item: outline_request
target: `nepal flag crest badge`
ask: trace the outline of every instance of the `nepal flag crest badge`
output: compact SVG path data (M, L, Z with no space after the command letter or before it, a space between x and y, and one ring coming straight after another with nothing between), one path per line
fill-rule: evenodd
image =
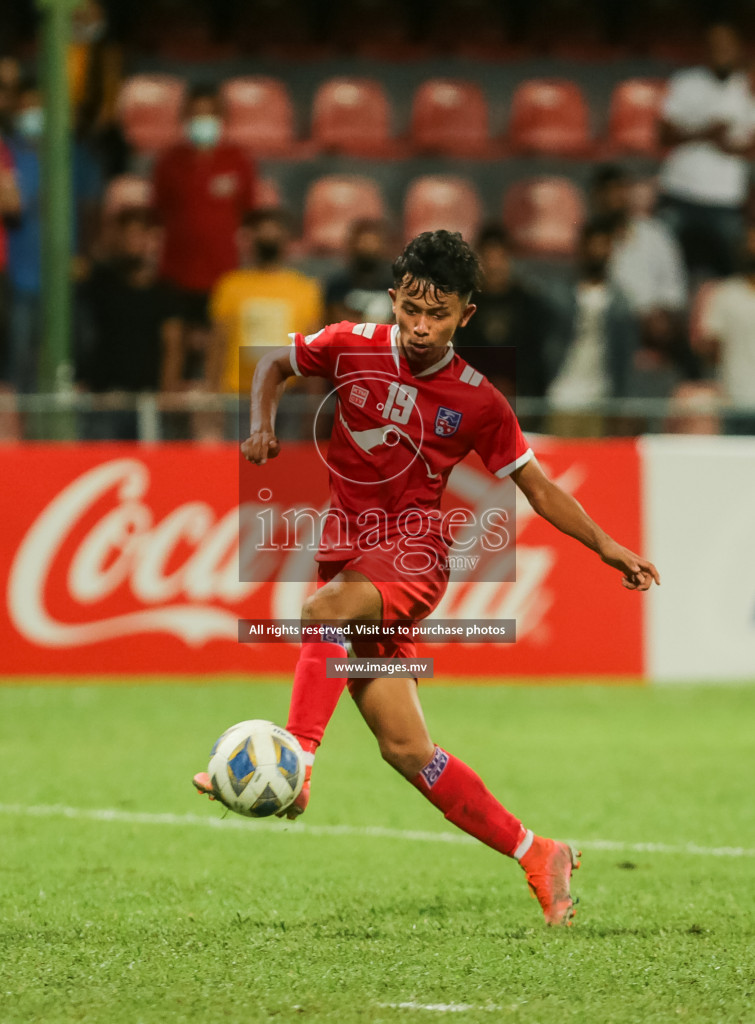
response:
M462 417L462 413L442 406L439 406L437 412L435 422L435 434L441 436L449 436L453 434L458 430Z

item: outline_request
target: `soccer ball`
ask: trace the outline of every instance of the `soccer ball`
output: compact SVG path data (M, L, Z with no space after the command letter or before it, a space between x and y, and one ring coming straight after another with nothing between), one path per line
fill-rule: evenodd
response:
M208 771L214 792L228 808L242 815L253 817L265 817L285 810L301 792L305 776L305 766L302 748L294 736L272 722L263 720L248 720L233 725L221 735L212 748Z

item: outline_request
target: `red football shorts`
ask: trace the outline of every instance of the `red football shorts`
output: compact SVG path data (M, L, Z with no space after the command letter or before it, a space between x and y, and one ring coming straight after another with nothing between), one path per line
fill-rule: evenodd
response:
M324 585L345 569L357 572L372 582L382 597L382 625L388 625L400 619L405 624L419 621L429 615L439 603L445 592L448 581L448 570L437 566L422 575L408 574L404 576L396 570L393 553L375 549L342 561L323 561L318 563L318 587ZM416 643L410 638L397 638L352 640L353 651L358 657L407 658L416 657Z

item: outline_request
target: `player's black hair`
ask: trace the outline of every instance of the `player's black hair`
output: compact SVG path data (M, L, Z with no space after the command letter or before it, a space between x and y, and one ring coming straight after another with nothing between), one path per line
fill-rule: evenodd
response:
M458 295L465 299L481 286L481 271L478 257L460 233L441 229L433 232L425 231L411 240L394 263L392 269L396 289L408 279L410 293L417 291L424 296L429 290Z

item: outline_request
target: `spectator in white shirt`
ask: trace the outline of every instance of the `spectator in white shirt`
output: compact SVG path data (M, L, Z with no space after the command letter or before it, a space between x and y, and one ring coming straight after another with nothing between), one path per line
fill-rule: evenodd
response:
M595 214L614 217L615 231L609 265L609 278L624 295L640 323L642 344L636 358L639 393L660 394L674 386L682 377L695 375L697 366L686 340L686 317L687 293L684 260L677 240L665 224L655 217L635 214L632 209L632 177L618 165L604 165L596 170L592 180L591 197Z
M552 293L557 313L548 352L553 378L547 392L554 413L549 429L566 436L594 436L602 434L606 426L599 410L604 399L626 397L632 394L631 381L638 340L637 322L620 290L609 280L608 267L615 227L614 217L594 217L582 228L577 255L577 279L560 293Z
M663 106L660 129L661 141L671 148L660 172L661 201L659 213L679 239L690 273L702 276L727 276L734 271L743 230L743 212L748 192L748 166L744 155L751 145L753 122L753 102L747 75L742 69L742 49L739 35L730 25L718 24L709 29L707 35L708 60L706 65L681 71L672 76Z
M747 228L739 274L715 285L703 308L699 345L702 353L715 367L719 386L725 400L732 405L740 407L746 413L727 417L727 433L755 434L755 224Z

